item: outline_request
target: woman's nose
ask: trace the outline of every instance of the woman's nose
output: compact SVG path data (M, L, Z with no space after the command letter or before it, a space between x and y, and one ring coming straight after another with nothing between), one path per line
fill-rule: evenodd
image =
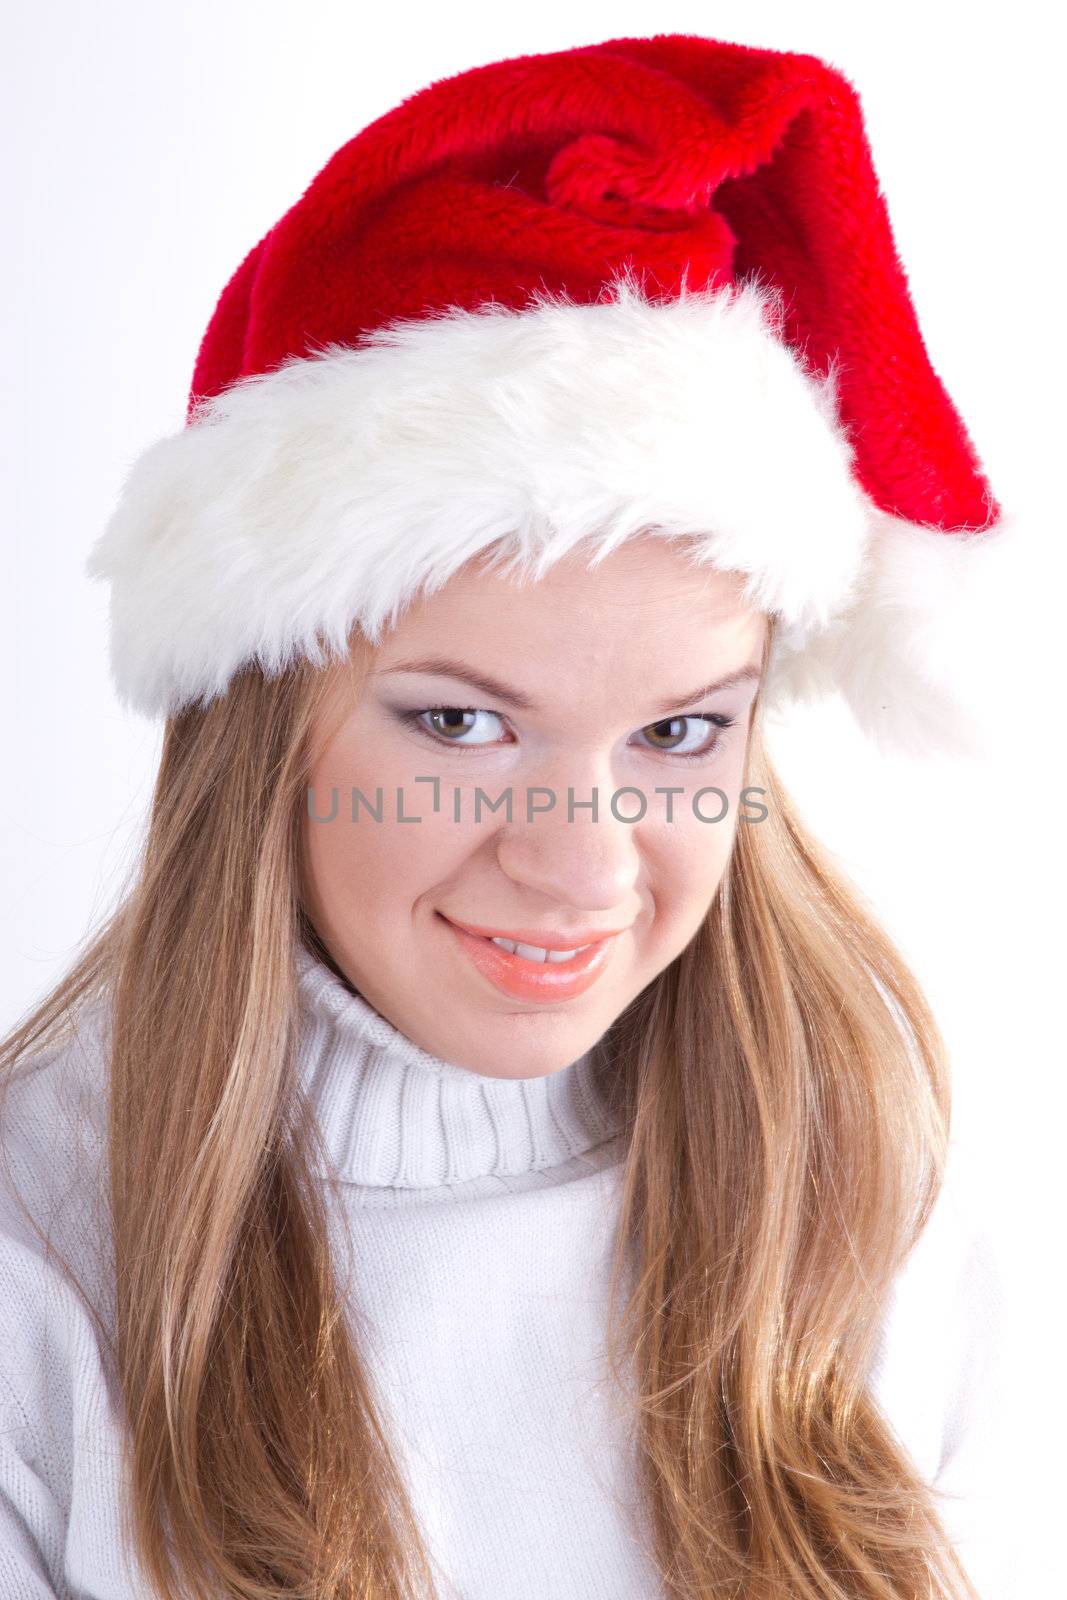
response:
M591 805L593 785L581 789L571 777L572 797L565 782L558 786L547 780L542 788L530 788L528 813L526 793L517 794L513 820L500 830L496 844L497 860L502 870L515 882L540 893L557 903L593 911L615 909L627 901L638 878L640 857L639 824L618 820L640 810L634 796L621 796L615 816L611 804L614 785L597 784L595 821Z

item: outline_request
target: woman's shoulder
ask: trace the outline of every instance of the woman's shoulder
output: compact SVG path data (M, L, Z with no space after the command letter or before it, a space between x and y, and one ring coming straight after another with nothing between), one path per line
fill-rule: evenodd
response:
M88 1561L99 1564L100 1594L134 1593L118 1572L119 1539L115 1516L121 1457L120 1402L107 1353L89 1307L101 1315L109 1335L113 1325L106 1187L101 1181L106 1153L108 1009L100 999L82 1004L66 1035L22 1059L5 1085L0 1108L0 1528L0 1593L81 1594Z
M927 1224L895 1280L881 1328L872 1373L875 1389L927 1475L933 1477L941 1470L970 1421L976 1384L998 1355L1002 1325L1003 1295L999 1260L984 1202L966 1151L952 1145L945 1177Z
M85 1261L98 1245L107 1138L110 1003L102 994L82 1003L69 1019L65 1035L20 1059L4 1085L0 1108L0 1271L7 1281L21 1261L37 1272L52 1266L40 1229L67 1259Z
M872 1370L872 1389L881 1409L925 1479L937 1491L938 1506L951 1538L981 1593L997 1600L1006 1593L1009 1554L1001 1538L1005 1462L1006 1398L1003 1385L1004 1281L999 1251L980 1181L970 1151L952 1144L945 1179L927 1224L893 1285Z

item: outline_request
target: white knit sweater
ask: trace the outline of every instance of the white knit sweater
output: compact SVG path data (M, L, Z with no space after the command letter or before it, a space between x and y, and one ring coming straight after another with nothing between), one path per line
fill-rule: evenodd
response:
M588 1055L560 1072L532 1080L496 1080L437 1059L412 1044L308 952L300 949L301 1070L315 1103L355 1245L357 1262L348 1277L350 1299L445 1600L654 1600L663 1593L642 1541L644 1527L633 1490L631 1438L604 1364L605 1293L625 1141L595 1088ZM119 1539L119 1413L116 1393L86 1312L21 1216L6 1173L0 1183L0 1600L150 1600L145 1578L124 1561ZM950 1186L897 1285L874 1378L877 1395L925 1476L957 1497L944 1511L983 1600L1006 1600L1009 1592L996 1499L1000 1487L996 1369L1000 1300L990 1252ZM40 1056L38 1070L10 1090L4 1136L16 1186L92 1292L111 1308L102 1206L106 1013L99 1001L85 1016L77 1040Z

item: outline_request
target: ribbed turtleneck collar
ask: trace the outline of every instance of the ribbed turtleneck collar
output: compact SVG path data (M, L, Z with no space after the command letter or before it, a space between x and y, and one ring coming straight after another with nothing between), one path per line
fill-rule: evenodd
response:
M561 1070L530 1079L494 1078L438 1058L418 1047L348 986L302 942L297 945L301 1078L314 1106L334 1171L345 1182L378 1188L409 1189L437 1187L488 1178L513 1178L555 1167L608 1141L621 1127L596 1082L592 1050Z

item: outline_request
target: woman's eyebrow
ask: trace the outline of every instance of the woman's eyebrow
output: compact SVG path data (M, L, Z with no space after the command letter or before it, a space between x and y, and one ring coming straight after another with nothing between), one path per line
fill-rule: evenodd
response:
M385 676L403 672L429 674L453 678L466 684L491 699L502 702L522 711L535 712L537 707L531 699L488 675L475 672L463 664L443 657L428 657L399 662L374 676ZM761 677L761 666L749 664L693 691L670 699L653 708L652 715L665 715L673 710L679 710L713 693L733 687L744 681L757 680Z
M680 710L716 692L734 687L745 681L759 680L762 675L762 668L756 664L748 664L711 683L706 684L689 694L670 699L655 708L655 712L664 715L673 710Z
M489 698L499 700L523 711L532 711L536 709L534 701L487 675L477 673L460 663L438 657L428 657L415 660L402 661L374 676L386 676L401 672L429 674L454 678L467 684Z

